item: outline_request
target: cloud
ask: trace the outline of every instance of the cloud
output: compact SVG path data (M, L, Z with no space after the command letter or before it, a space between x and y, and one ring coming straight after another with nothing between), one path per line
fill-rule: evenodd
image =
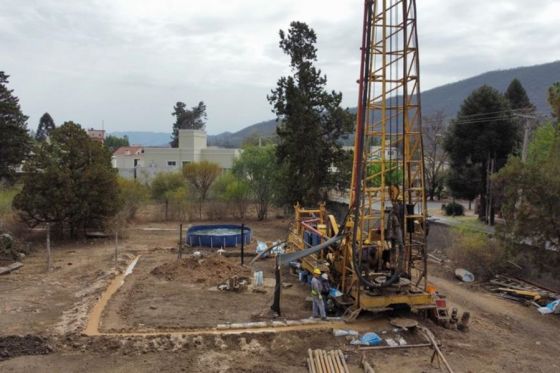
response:
M47 110L57 121L74 120L88 127L97 126L103 121L108 130L169 130L172 120L170 113L175 102L181 99L191 106L203 99L208 105L208 132L236 131L247 125L273 117L266 97L280 76L289 73L288 58L278 49L278 29L288 29L290 21L298 20L308 23L318 34L318 65L327 76L329 89L343 91L345 105L354 106L356 101L362 21L363 1L315 0L281 0L265 3L255 0L221 1L168 0L152 1L128 0L21 0L4 2L0 16L0 43L1 69L11 75L11 84L20 98L23 109L30 117L30 127L35 128L39 117ZM538 6L528 6L524 0L471 0L424 0L418 2L419 30L423 89L430 88L491 70L547 62L559 59L560 41L556 28L560 5L556 0L541 0Z

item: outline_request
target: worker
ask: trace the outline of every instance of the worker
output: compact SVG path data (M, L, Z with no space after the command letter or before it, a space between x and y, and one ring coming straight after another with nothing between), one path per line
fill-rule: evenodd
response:
M325 304L324 303L322 294L322 286L320 278L321 272L319 268L315 268L313 271L313 277L311 281L311 290L313 313L313 318L316 318L320 316L322 320L326 320Z
M323 302L325 307L325 313L329 310L328 303L328 298L331 288L328 275L325 271L320 277L321 287L321 294L323 298Z

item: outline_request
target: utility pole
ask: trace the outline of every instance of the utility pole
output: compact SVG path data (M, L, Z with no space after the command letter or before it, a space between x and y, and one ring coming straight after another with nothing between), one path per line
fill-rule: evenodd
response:
M538 117L536 115L524 114L520 114L516 113L514 116L524 119L524 132L521 157L523 163L527 163L528 151L528 147L531 133L534 127L536 121Z

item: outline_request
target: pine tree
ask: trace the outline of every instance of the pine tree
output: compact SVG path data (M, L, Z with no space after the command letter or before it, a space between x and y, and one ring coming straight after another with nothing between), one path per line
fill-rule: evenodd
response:
M189 129L200 130L204 129L207 116L206 111L206 105L201 101L197 106L193 107L189 110L184 102L177 102L174 108L172 115L176 117L176 121L173 125L172 140L170 143L171 147L178 148L179 130L182 129Z
M21 111L18 98L13 95L13 90L9 90L7 87L9 76L0 70L0 181L7 179L11 179L14 175L16 167L21 164L28 152L31 144L26 122L28 118Z
M508 100L512 110L521 110L530 112L535 110L535 106L531 102L524 88L521 83L518 79L514 79L510 84L505 92L505 96Z
M49 136L52 130L53 130L57 127L56 126L53 119L52 118L49 113L44 113L40 119L37 131L35 135L35 139L38 141L45 141Z
M23 188L13 201L14 208L19 211L20 217L30 226L48 222L66 226L73 237L88 228L101 228L106 220L118 211L120 205L116 172L111 165L111 154L99 143L91 140L87 134L79 125L72 122L67 122L51 132L50 142L40 142L24 166Z
M280 47L290 58L290 65L293 75L280 78L268 98L280 124L277 130L279 141L277 148L277 160L282 167L280 182L285 188L281 189L280 203L296 203L315 204L323 197L321 189L335 185L332 175L329 172L330 166L337 163L344 154L338 140L352 129L353 116L347 111L341 108L342 94L338 92L330 92L326 90L327 78L313 64L317 59L317 50L315 46L317 39L315 32L307 24L300 22L292 22L287 33L280 29Z
M447 184L453 195L458 197L475 193L480 196L479 217L483 220L486 216L486 211L489 189L487 184L490 164L495 166L493 172L498 171L505 163L519 140L519 129L517 123L512 120L510 106L508 100L496 90L488 86L482 86L471 94L464 102L456 118L451 125L445 139L444 146L449 155L451 170ZM476 171L477 177L464 178L462 170ZM489 223L493 223L493 210L489 216Z

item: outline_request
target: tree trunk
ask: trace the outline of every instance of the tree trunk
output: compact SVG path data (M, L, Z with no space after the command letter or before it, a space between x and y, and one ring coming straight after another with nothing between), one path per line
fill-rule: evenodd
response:
M486 197L485 193L481 193L479 201L478 212L478 214L479 220L485 222L486 220Z
M49 273L52 269L52 263L51 246L51 242L50 235L51 231L50 227L50 223L47 223L47 234L46 239L47 259L47 270Z
M490 215L489 224L492 226L496 225L495 224L495 207L493 202L490 207Z

